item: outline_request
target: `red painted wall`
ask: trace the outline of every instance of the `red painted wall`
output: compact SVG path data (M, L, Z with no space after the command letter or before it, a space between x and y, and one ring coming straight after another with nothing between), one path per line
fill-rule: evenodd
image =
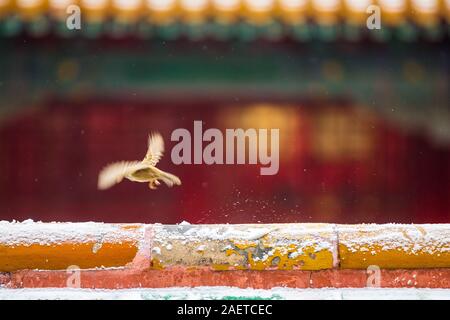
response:
M212 127L223 128L248 123L248 104L231 101L232 109L227 101L212 101L190 99L173 102L150 101L136 102L109 101L100 99L76 103L72 101L53 102L3 122L0 126L0 219L59 221L151 222L176 223L186 220L193 223L312 222L356 223L361 222L450 222L449 148L434 146L425 134L408 132L370 113L345 106L333 106L322 103L297 103L274 111L287 126L281 129L280 170L276 176L259 176L259 166L245 165L173 165L170 160L170 151L174 143L170 141L170 133L177 128L186 128L193 132L193 120L204 120L204 129ZM126 181L106 191L97 191L96 186L98 172L105 165L113 161L142 159L146 150L146 136L150 130L159 130L165 138L167 152L158 167L180 176L183 186L169 189L164 186L155 191L149 190L146 185ZM255 113L255 123L263 123L273 116Z

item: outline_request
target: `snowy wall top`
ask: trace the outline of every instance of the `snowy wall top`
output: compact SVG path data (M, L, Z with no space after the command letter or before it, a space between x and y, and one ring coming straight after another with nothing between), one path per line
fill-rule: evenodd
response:
M177 225L145 224L112 224L88 222L84 223L41 223L27 220L23 222L0 222L0 273L28 269L51 270L65 270L74 264L82 269L109 268L143 268L159 270L173 267L206 268L217 271L232 270L313 270L336 269L364 269L373 264L384 269L413 268L450 268L450 224L429 224L419 225L389 224L377 225L373 224L351 225L323 224L259 224L237 225L191 225L185 222Z

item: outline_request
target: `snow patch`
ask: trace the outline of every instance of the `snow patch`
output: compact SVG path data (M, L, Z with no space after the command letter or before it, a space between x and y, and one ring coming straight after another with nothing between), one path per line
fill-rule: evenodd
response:
M450 251L450 229L448 225L442 224L423 224L419 225L409 224L362 224L358 225L338 225L339 243L345 245L351 252L362 251L368 251L375 246L380 246L382 250L395 250L414 253L423 252L431 254L437 254ZM373 256L377 251L371 250Z
M113 242L120 242L126 239L134 241L139 240L143 233L135 232L121 228L121 225L117 224L100 223L94 222L68 223L52 222L48 223L38 222L29 219L22 222L12 221L14 222L0 221L0 243L11 245L25 245L38 244L42 245L59 244L66 242L85 243L92 242L99 243L99 247L92 248L94 250L100 249L102 241Z

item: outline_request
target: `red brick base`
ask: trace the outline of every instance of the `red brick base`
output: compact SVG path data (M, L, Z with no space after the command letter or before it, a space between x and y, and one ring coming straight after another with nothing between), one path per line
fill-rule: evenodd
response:
M245 288L269 289L275 287L314 288L333 287L337 288L346 287L367 287L368 275L365 270L338 270L302 271L213 271L206 268L202 269L188 270L180 268L162 270L136 270L126 269L104 270L80 270L80 283L82 288L103 288L107 289L175 287L218 286L231 286ZM381 287L392 288L450 288L450 269L419 269L417 270L381 270ZM67 287L67 280L71 275L63 271L20 271L10 274L0 274L0 283L9 288L60 287Z

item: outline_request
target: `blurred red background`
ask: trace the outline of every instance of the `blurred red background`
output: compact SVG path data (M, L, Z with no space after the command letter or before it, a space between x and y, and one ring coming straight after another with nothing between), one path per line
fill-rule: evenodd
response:
M40 108L22 112L4 122L0 129L0 219L30 219L46 221L82 221L176 223L186 220L193 223L322 222L352 223L365 222L448 222L450 209L449 164L450 149L435 145L421 132L409 132L393 125L369 109L346 101L328 101L266 102L262 104L252 99L236 101L231 99L196 99L190 98L137 101L104 99L89 99L77 101L51 100ZM275 176L260 176L258 165L172 165L170 151L174 144L170 139L171 132L177 128L186 128L193 133L193 120L203 120L203 128L280 128L280 171ZM113 161L142 159L146 150L146 136L152 130L160 131L166 141L166 154L158 166L182 178L183 186L170 188L161 185L157 191L148 190L147 185L126 181L106 191L96 190L97 174L102 167Z

